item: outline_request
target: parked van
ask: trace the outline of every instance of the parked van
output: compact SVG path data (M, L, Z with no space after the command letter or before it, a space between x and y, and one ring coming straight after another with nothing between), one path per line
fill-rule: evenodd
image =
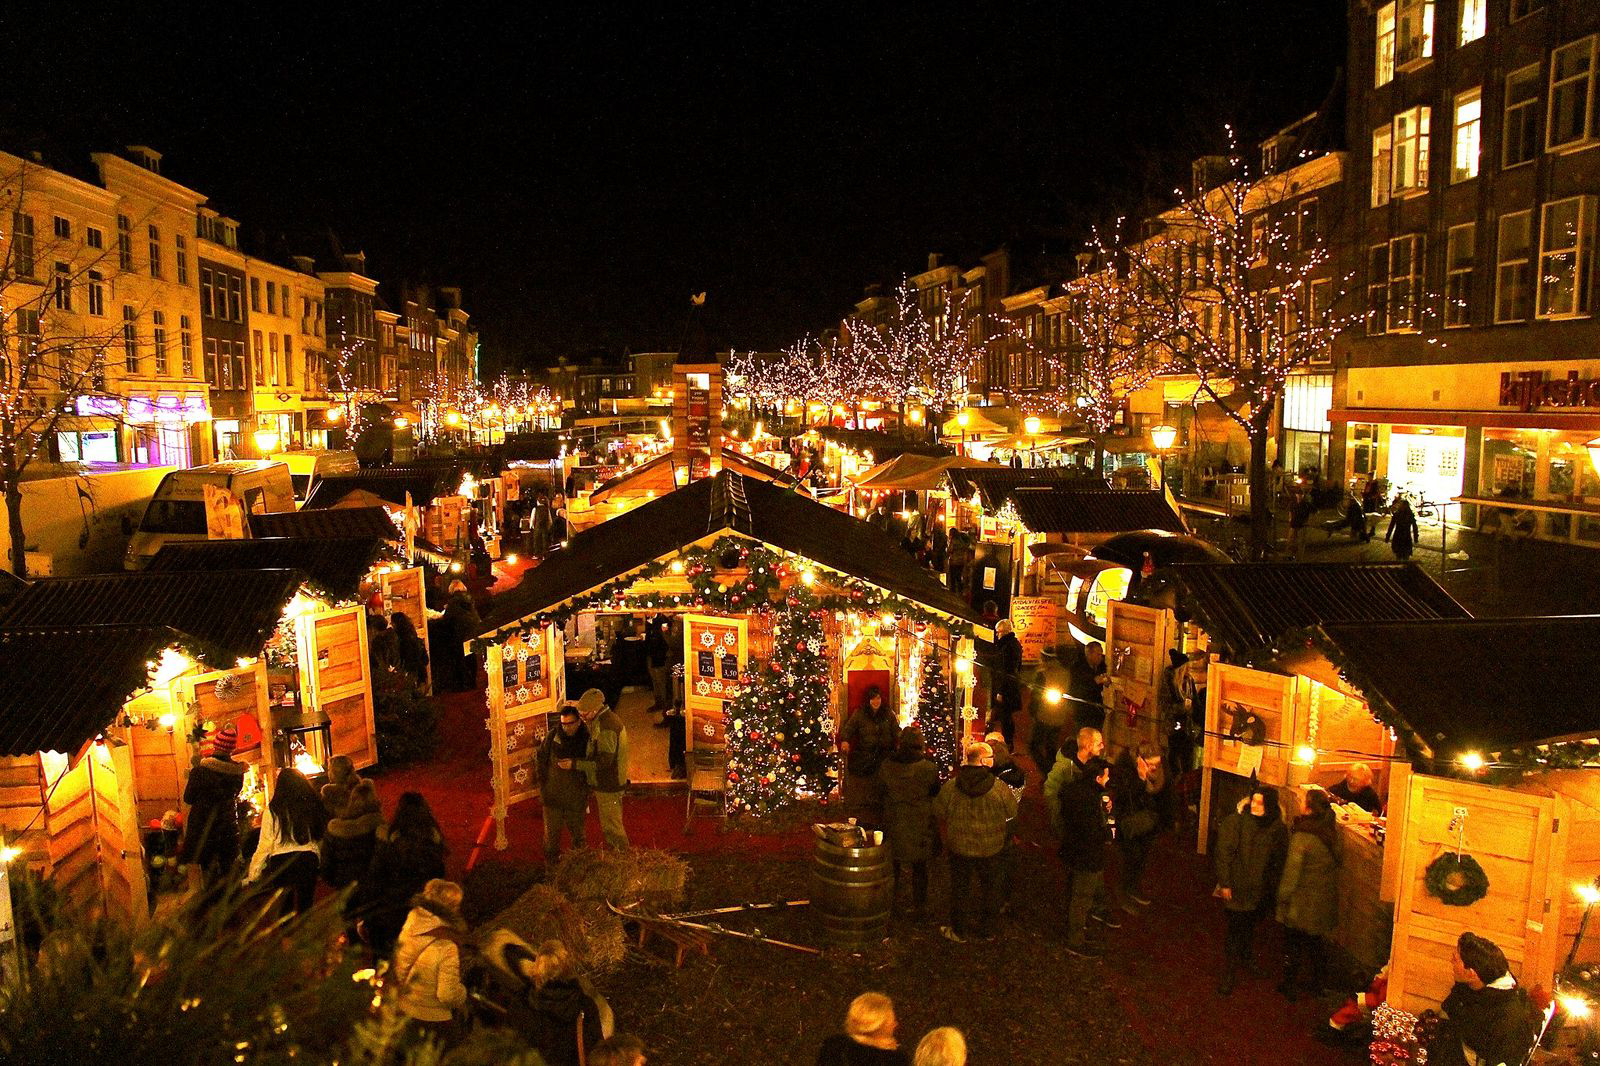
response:
M268 457L269 461L280 462L288 465L297 506L305 503L318 480L330 474L344 474L359 472L359 464L355 451L332 451L309 450L275 454Z
M145 568L164 544L208 539L204 486L208 484L227 489L242 500L248 514L286 512L296 510L289 467L283 463L265 460L231 460L169 473L162 481L131 538L124 562L125 569L136 570Z
M174 467L143 467L108 464L49 463L40 461L28 465L20 489L28 576L74 576L115 571L122 565L132 530L153 497L163 478L174 471ZM8 568L9 551L0 546L0 569ZM0 532L0 545L9 543Z

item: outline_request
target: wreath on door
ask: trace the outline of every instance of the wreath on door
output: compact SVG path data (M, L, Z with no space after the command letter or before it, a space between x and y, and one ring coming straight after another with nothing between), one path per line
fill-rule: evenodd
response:
M1478 862L1469 855L1445 852L1433 860L1425 869L1425 886L1429 894L1450 906L1468 906L1481 900L1487 895L1490 883L1486 873Z

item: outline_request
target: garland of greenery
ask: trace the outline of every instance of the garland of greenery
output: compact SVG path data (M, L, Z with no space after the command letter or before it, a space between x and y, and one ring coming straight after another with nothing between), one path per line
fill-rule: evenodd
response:
M1487 896L1490 882L1481 865L1469 855L1445 852L1433 860L1425 869L1425 885L1428 893L1449 906L1469 906Z
M524 625L524 637L549 624L562 626L577 613L599 607L628 611L690 608L728 614L768 613L796 597L782 595L785 581L808 568L816 577L806 597L820 608L836 611L855 610L890 614L915 621L943 625L962 632L966 625L930 611L922 605L847 575L793 560L755 541L726 534L707 547L691 546L681 552L682 573L691 587L688 594L652 590L632 594L628 591L634 584L656 578L669 571L669 562L655 561L534 617ZM481 652L495 640L481 637L473 641L475 651ZM743 569L744 575L729 574Z

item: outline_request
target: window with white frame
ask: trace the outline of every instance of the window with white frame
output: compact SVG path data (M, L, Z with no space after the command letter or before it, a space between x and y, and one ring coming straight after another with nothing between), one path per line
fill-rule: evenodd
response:
M1481 88L1474 88L1457 95L1454 99L1451 179L1453 183L1476 178L1479 174L1482 101Z
M1475 258L1475 222L1451 227L1447 233L1446 267L1447 271L1445 297L1444 324L1447 329L1471 325L1471 281Z
M1583 146L1595 140L1596 48L1600 35L1592 35L1555 50L1552 54L1546 149L1553 151Z
M138 374L140 369L137 343L136 320L136 313L134 307L125 305L123 309L123 324L122 332L124 351L124 364L126 372L130 374Z
M1588 315L1590 307L1589 294L1593 253L1595 214L1595 196L1578 196L1544 204L1541 209L1540 256L1538 275L1538 318L1568 318Z
M1420 329L1420 318L1425 259L1425 235L1413 234L1393 238L1389 243L1389 285L1386 332L1414 332Z
M1396 27L1395 60L1397 69L1404 70L1414 67L1431 58L1433 54L1434 0L1399 0L1396 15Z
M164 312L156 309L152 314L152 336L154 356L154 366L156 375L166 375L168 371L168 361L167 338Z
M1528 320L1532 309L1533 277L1531 231L1532 211L1522 211L1501 215L1498 222L1495 317L1495 323L1519 322Z
M1393 148L1391 172L1391 188L1393 194L1426 191L1428 182L1430 107L1417 106L1398 113L1393 120Z
M1371 207L1379 207L1389 203L1391 197L1392 135L1392 126L1387 124L1373 131L1371 190Z
M1387 304L1389 257L1388 244L1370 246L1368 260L1367 309L1366 331L1368 335L1379 335L1385 332L1387 317Z
M1383 86L1393 80L1395 69L1396 37L1396 2L1391 2L1379 7L1376 16L1376 39L1375 86Z
M185 236L180 233L175 236L175 244L176 280L181 285L187 285L189 280L188 267L187 242Z
M1487 0L1460 0L1460 14L1458 44L1465 45L1481 38L1485 35L1487 27Z
M151 276L158 279L162 277L161 254L161 241L159 227L150 224L147 228L149 263Z
M13 212L11 239L11 270L16 277L33 279L36 268L35 237L34 220L32 216L18 212Z
M1509 168L1532 161L1539 154L1539 100L1542 82L1540 64L1534 63L1507 74L1505 84L1504 103L1502 167Z
M72 296L71 267L66 263L57 261L54 265L54 281L53 304L55 309L68 312L72 311Z

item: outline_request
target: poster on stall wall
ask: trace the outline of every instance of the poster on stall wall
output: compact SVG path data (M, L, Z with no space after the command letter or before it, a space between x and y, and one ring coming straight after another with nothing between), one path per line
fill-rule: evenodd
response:
M688 719L687 742L690 749L721 749L725 747L725 706L737 693L748 655L748 624L746 620L689 614L685 618L685 702Z
M508 807L539 795L535 756L550 727L549 715L559 708L565 698L563 635L553 626L545 626L525 636L514 635L488 648L487 662L489 718L487 725L491 736L492 812L496 825L495 848L502 850L508 847L505 825Z
M1058 643L1057 626L1060 608L1054 598L1038 596L1034 597L1014 597L1011 602L1011 619L1015 633L1022 646L1022 662L1026 665L1036 665L1041 662L1043 650Z
M240 497L224 487L208 484L203 486L208 540L232 540L245 538L245 506Z

